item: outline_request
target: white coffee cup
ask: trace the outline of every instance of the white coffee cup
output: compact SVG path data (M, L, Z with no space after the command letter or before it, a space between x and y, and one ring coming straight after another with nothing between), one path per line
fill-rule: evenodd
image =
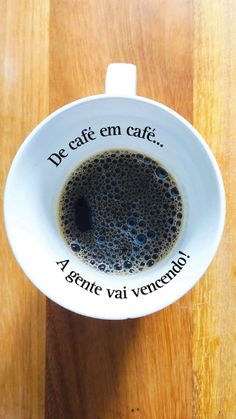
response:
M225 214L225 197L222 179L218 166L209 148L198 132L180 115L160 103L135 95L136 77L136 67L131 64L111 64L108 68L106 79L106 93L78 100L61 108L42 121L30 134L20 148L12 164L6 184L4 200L5 225L10 243L16 258L25 273L37 288L51 299L62 306L79 314L102 319L123 319L143 316L164 308L178 299L193 287L206 270L215 255L223 230ZM58 199L63 185L70 174L79 164L97 153L117 148L134 150L147 155L160 162L176 180L184 200L184 218L182 230L176 243L165 258L145 271L131 275L112 274L101 272L79 260L65 242L58 228L57 209ZM107 127L120 127L121 135L115 135L115 129ZM139 132L139 136L128 135L127 130L131 126L129 133ZM101 132L109 135L102 137Z

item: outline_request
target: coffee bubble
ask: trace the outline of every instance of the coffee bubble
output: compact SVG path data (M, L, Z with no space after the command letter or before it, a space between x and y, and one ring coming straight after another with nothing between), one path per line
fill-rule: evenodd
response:
M122 150L116 150L96 155L81 164L71 175L64 186L59 199L58 216L61 232L66 242L77 257L86 263L103 272L132 274L148 269L161 260L172 248L178 237L182 226L183 214L182 198L175 180L160 164L143 154Z

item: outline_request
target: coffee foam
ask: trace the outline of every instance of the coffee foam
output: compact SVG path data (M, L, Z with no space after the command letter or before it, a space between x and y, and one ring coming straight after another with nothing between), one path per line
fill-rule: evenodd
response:
M144 155L124 150L115 150L99 154L82 163L71 175L64 186L59 201L59 219L61 232L65 240L75 254L86 263L104 272L117 273L134 273L139 272L152 266L162 259L171 249L176 241L180 231L183 217L183 208L182 199L176 183L171 175L157 162Z

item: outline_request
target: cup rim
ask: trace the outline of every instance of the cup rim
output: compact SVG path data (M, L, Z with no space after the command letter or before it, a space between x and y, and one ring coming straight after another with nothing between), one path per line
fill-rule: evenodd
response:
M45 118L28 134L16 153L7 176L4 191L3 203L4 209L4 222L7 235L10 244L14 255L19 265L25 274L29 279L42 293L55 302L65 308L82 315L99 319L122 320L122 319L143 317L158 311L172 304L182 297L194 287L207 270L213 259L218 249L223 232L225 221L226 201L223 181L221 173L214 156L208 145L200 134L185 118L175 111L167 106L157 101L136 95L132 96L124 95L119 95L99 94L75 100L57 109ZM15 243L14 239L11 234L8 227L7 215L6 194L8 186L8 181L12 174L16 163L21 157L25 149L37 133L50 121L59 115L72 108L84 103L110 99L113 100L122 99L126 99L148 104L159 108L170 114L179 120L191 133L199 142L210 159L219 190L220 197L219 204L219 215L217 227L217 231L214 242L212 245L212 255L208 263L203 268L198 275L188 282L186 288L178 293L176 288L176 291L172 297L170 302L163 304L159 303L157 308L149 310L147 305L141 313L136 310L135 315L129 316L125 315L121 312L119 316L113 317L108 312L106 316L91 315L88 310L85 312L76 311L63 302L48 293L46 294L32 276L28 274L26 268L21 261Z

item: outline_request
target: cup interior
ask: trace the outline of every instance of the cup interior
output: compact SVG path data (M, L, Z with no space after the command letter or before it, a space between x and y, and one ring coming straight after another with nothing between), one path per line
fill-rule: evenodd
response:
M185 120L169 108L147 99L136 97L112 97L101 95L74 102L58 110L41 123L28 137L19 150L12 165L7 181L4 200L5 220L8 236L15 255L24 272L43 293L59 304L75 312L93 317L115 319L143 316L167 306L182 296L198 281L209 265L217 249L224 224L225 201L222 179L213 155L204 141L194 128ZM57 207L59 195L66 180L72 171L85 160L98 153L113 149L125 149L140 152L160 162L176 180L182 194L184 206L184 218L182 230L176 243L168 255L152 267L140 273L127 275L102 273L81 262L65 243L58 226ZM168 281L170 274L161 282L157 282L176 265L181 257L186 261L179 264L179 271ZM87 283L81 288L81 281L69 277L71 272L77 273ZM128 135L127 128L132 127L129 132L134 133L136 128L140 128L140 136ZM155 136L144 135L145 127L150 127ZM120 127L120 135L111 134L117 132L107 127ZM93 131L92 138L82 136L83 131L87 133ZM89 289L99 287L96 294ZM104 133L112 135L101 136L101 128Z

